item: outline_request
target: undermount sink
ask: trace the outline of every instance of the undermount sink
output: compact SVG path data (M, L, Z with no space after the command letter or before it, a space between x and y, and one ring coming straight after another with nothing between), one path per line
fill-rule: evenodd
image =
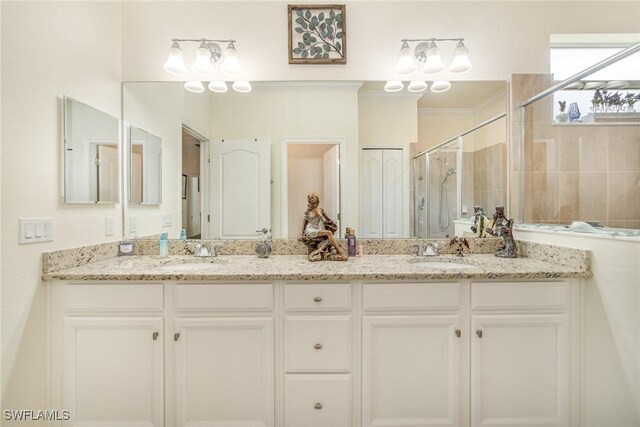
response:
M476 266L471 264L459 261L427 258L413 258L408 260L407 262L424 268L441 269L470 269L477 268Z

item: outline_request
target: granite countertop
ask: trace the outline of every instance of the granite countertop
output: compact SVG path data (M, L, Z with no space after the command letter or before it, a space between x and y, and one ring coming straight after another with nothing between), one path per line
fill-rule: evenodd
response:
M214 281L333 280L337 281L358 280L445 280L468 279L524 279L579 278L592 277L589 269L580 269L531 258L504 259L488 254L470 254L461 258L451 255L424 258L411 255L366 255L361 258L351 258L348 262L327 261L310 263L305 255L273 255L266 260L249 255L234 255L211 258L196 258L192 256L173 256L166 258L144 255L112 258L44 274L42 280L55 280L76 281L80 280L145 281ZM441 263L462 263L466 265L446 267Z

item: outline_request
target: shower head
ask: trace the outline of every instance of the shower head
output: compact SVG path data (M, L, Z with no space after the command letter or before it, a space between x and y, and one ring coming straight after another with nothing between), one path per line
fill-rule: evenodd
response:
M450 167L447 172L447 176L450 176L456 174L457 172L456 170Z

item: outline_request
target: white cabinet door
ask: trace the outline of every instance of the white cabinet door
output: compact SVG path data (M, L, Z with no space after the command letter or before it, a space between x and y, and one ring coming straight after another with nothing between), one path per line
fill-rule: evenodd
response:
M175 337L176 421L176 426L272 426L274 422L274 368L273 319L269 317L254 318L195 318L179 319L174 322L175 330L179 335Z
M383 181L383 161L382 150L374 149L363 149L361 153L360 172L360 226L359 235L364 238L383 238L383 193L382 189Z
M383 238L404 238L403 231L403 151L399 149L397 150L383 150L383 211L382 215L383 219Z
M262 238L262 234L255 232L264 228L270 229L270 186L270 140L252 140L222 140L214 141L212 145L211 177L212 187L212 203L213 207L211 220L213 237L227 239L255 239Z
M120 317L111 318L99 317L66 317L64 321L64 359L62 407L69 410L71 419L62 424L66 426L163 426L163 347L162 318Z
M410 315L404 316L364 316L363 324L363 425L424 426L458 426L464 423L460 420L460 363L461 339L456 332L459 328L460 318L455 315Z
M472 426L568 426L568 400L569 370L567 365L568 345L567 328L568 320L566 315L472 315Z

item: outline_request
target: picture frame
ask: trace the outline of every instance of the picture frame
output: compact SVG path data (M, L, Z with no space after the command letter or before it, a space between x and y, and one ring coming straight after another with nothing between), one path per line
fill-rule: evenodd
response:
M182 174L182 199L186 200L187 198L187 176L186 174Z
M291 4L288 7L288 56L289 64L305 64L309 65L320 64L347 64L347 39L346 16L346 5L332 4L311 4L307 5Z

